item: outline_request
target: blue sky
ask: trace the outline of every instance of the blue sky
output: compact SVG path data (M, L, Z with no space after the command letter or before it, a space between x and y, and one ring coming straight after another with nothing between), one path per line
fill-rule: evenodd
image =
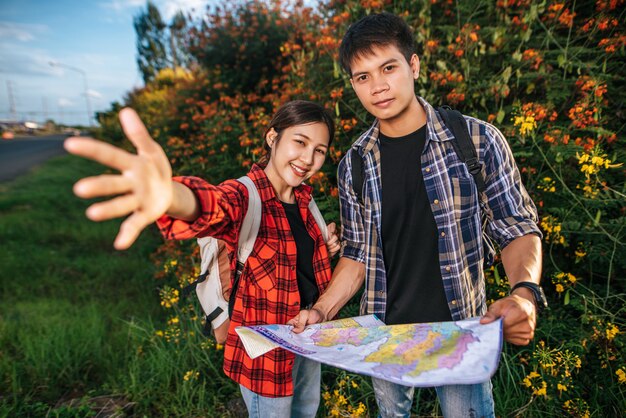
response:
M87 124L88 116L82 72L58 66L51 66L50 61L82 70L86 75L90 105L93 112L108 109L113 101L120 101L126 92L143 84L136 63L135 35L132 18L145 8L145 0L0 0L0 121L13 118L10 96L12 96L17 119L42 122L46 117L65 124ZM179 9L197 15L205 11L207 4L214 2L205 0L153 0L166 21Z

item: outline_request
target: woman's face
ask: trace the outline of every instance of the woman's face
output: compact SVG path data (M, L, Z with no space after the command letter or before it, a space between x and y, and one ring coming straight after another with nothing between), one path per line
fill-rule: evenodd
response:
M280 200L288 202L293 202L292 189L298 186L320 170L324 162L328 150L329 134L327 126L322 121L293 126L283 130L279 139L277 134L273 129L266 135L266 140L271 149L271 155L265 171Z

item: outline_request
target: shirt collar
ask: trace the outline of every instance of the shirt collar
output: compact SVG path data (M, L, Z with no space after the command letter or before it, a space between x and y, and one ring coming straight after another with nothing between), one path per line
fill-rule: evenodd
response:
M253 165L247 176L252 179L256 186L262 202L270 201L274 199L278 202L279 200L276 196L275 191L264 170L263 167L258 164L253 164ZM294 189L294 194L299 206L308 206L311 199L312 187L306 184L302 184Z
M439 114L426 100L419 96L416 97L425 110L427 121L427 141L424 149L426 149L429 140L440 142L454 139L451 133L444 124ZM376 119L369 129L362 134L354 143L353 147L362 149L361 154L364 155L371 151L372 149L378 141L380 130L380 123L378 119Z

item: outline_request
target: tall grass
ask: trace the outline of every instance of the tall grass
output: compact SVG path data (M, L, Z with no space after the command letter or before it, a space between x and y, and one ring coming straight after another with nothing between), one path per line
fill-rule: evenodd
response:
M96 224L83 217L88 203L75 197L70 189L78 178L102 172L98 165L74 157L64 156L50 161L32 174L0 185L0 397L0 417L60 416L71 417L103 415L174 416L228 416L223 398L233 398L234 388L221 373L221 353L211 348L204 337L184 341L184 345L171 344L154 334L166 322L160 304L151 255L162 240L155 229L146 230L130 251L117 252L111 246L120 222L114 221ZM198 370L201 377L184 380L188 370Z

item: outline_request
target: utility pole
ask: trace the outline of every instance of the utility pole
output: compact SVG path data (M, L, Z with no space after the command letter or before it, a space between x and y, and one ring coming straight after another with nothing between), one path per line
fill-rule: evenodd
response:
M92 121L92 114L88 88L86 72L81 69L61 63L57 62L52 62L52 61L48 63L52 66L55 66L65 68L74 71L78 72L82 75L84 84L84 93L86 102L86 106L88 117L88 124L90 127L93 126Z
M7 86L8 94L10 109L11 116L13 121L17 121L16 109L15 104L14 96L13 94L11 81L7 80Z
M42 96L43 117L43 124L45 124L47 122L48 118L48 111L47 100L45 96Z

